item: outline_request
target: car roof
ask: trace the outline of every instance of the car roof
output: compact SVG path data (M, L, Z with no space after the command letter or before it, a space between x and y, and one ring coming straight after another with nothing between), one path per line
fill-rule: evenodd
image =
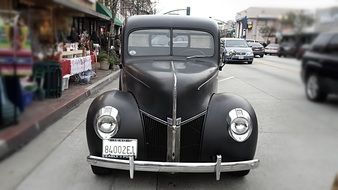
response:
M191 29L195 29L207 31L215 35L216 37L218 34L218 28L217 24L213 19L207 18L203 18L190 16L168 15L139 15L135 16L132 16L126 19L126 21L124 25L127 32L132 30L144 28L170 28Z
M239 38L220 38L223 40L240 40L238 41L244 40L245 42L245 39Z

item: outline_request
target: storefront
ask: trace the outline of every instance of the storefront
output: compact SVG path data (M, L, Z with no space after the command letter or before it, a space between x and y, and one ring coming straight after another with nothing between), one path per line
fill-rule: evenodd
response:
M0 33L1 37L0 44L0 90L1 88L0 101L1 107L0 114L1 118L0 123L6 123L4 117L11 111L10 117L16 117L19 113L23 111L27 103L24 102L27 97L24 97L25 92L24 87L21 82L26 77L31 75L30 81L36 83L34 93L40 88L44 88L40 94L46 98L56 98L61 96L62 92L67 86L64 81L67 76L78 75L88 79L88 74L82 74L92 70L92 65L96 60L90 40L90 36L94 31L98 33L103 25L108 29L111 28L111 18L103 14L96 12L96 1L90 0L23 0L5 1L0 4ZM52 87L53 93L48 93ZM32 100L32 94L30 94L30 101ZM17 111L19 107L21 111Z

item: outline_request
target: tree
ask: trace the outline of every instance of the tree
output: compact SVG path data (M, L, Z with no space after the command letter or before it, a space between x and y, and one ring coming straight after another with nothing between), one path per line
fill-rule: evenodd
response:
M259 31L262 35L262 36L267 38L267 42L268 42L270 37L274 37L276 32L277 31L275 26L274 25L268 26L270 25L268 25L261 27L259 30Z
M304 33L304 29L309 26L311 26L314 22L314 18L311 16L303 13L305 12L302 11L298 13L292 12L287 13L282 19L281 22L283 28L292 28L294 32L295 40L296 44L300 45L301 43L302 45L301 38L302 34Z
M309 15L304 14L303 10L299 13L290 12L283 16L283 17L281 21L283 27L292 27L297 35L303 33L305 28L313 24L314 22L314 18Z
M155 4L150 0L124 0L124 2L123 2L125 7L124 8L128 10L128 12L132 15L149 14L154 14L154 10L155 10L153 6Z

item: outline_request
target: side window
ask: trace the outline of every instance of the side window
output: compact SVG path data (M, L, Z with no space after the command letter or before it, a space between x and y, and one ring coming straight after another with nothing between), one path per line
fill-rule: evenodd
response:
M325 49L329 41L332 37L332 34L322 34L320 35L314 40L312 48L313 51L323 53L321 52L325 51Z
M327 49L328 53L331 53L338 54L338 34L337 34L330 40L330 44L329 42Z

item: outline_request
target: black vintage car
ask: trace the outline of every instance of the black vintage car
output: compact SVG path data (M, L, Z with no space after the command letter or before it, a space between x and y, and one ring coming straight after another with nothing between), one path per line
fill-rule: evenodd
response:
M258 125L256 115L251 105L243 98L228 94L217 94L217 75L224 65L220 65L220 54L219 33L217 25L210 19L194 18L186 16L134 16L127 19L124 25L122 34L122 60L119 83L120 90L114 90L104 93L96 98L89 108L86 123L87 138L90 154L87 159L92 168L93 173L98 175L112 173L111 169L128 170L132 179L135 171L169 172L173 173L182 172L215 173L218 180L222 172L231 172L231 174L242 176L258 166L259 161L254 158L257 143Z
M307 98L312 101L324 101L329 93L333 93L338 94L338 33L322 33L317 37L311 45L309 50L304 54L302 61L302 67L301 74L303 81L305 84L305 90Z

